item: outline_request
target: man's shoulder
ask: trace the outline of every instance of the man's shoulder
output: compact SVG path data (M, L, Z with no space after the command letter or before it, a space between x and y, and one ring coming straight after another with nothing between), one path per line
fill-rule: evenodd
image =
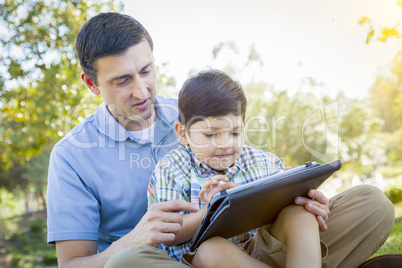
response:
M156 108L158 112L159 117L160 116L170 123L175 123L178 119L179 112L178 107L178 100L174 98L167 98L163 96L159 95L157 95L155 103Z
M61 146L64 147L69 147L77 144L77 142L81 144L90 144L98 141L98 135L95 134L100 132L99 131L96 125L95 121L95 117L94 113L86 118L75 126L63 136L55 145L55 147Z
M164 96L160 95L157 95L156 98L157 102L161 103L162 104L171 104L177 106L178 104L178 99L176 98L168 98Z

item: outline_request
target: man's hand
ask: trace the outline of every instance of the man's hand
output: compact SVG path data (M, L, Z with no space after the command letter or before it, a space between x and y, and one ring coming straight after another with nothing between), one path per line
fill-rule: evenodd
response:
M320 231L323 232L327 230L326 220L328 219L330 213L329 206L329 200L325 197L323 193L315 189L310 189L308 193L309 198L305 197L296 197L295 200L295 204L304 206L307 210L315 215L317 219L319 226Z
M222 175L217 175L212 177L210 181L207 182L203 185L201 190L199 194L200 199L206 204L208 205L213 195L218 192L232 188L236 187L239 185L237 184L229 181L229 180L226 176Z
M183 218L179 211L197 212L198 208L186 201L180 200L174 200L158 203L149 206L147 213L143 216L141 220L133 230L125 236L120 239L125 241L128 244L124 247L130 247L134 245L147 245L156 247L162 243L167 243L175 240L175 236L181 229L183 222Z
M97 241L64 241L56 242L56 246L58 258L59 267L103 267L108 259L114 254L124 249L137 245L147 245L157 247L161 243L174 240L176 235L180 230L182 226L183 218L179 211L197 212L198 208L188 202L180 200L174 200L161 203L156 203L149 207L147 213L143 216L141 220L133 230L113 243L105 250L97 255Z

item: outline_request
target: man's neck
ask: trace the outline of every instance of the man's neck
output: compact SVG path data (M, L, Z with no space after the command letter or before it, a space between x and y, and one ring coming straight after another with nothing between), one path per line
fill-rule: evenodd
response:
M121 123L126 130L131 131L140 131L149 128L156 120L156 109L152 114L152 116L146 120L140 121L136 121L128 119L130 118L125 118L125 120L124 124Z

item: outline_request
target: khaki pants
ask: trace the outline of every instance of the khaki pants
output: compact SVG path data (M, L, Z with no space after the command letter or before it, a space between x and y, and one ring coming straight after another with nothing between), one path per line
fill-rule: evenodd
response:
M323 261L323 268L334 267L356 267L370 257L387 239L395 221L395 211L393 205L380 189L374 186L368 185L361 185L346 190L330 199L330 215L327 222L328 231L321 233L321 238L328 247L328 256Z
M328 255L323 260L323 268L334 267L356 267L370 257L386 240L393 226L395 218L393 205L386 197L381 190L373 186L367 185L361 185L349 189L337 195L330 199L330 215L327 221L328 231L321 233L321 240L328 246ZM151 247L141 246L137 246L116 254L107 262L106 267L187 267L179 263L172 260L162 251ZM274 262L280 267L285 267L286 247L279 241L275 241L274 245L263 246L268 241L274 241L264 239L266 242L256 241L251 248L246 249L249 254L261 260L274 259Z
M155 247L139 245L134 247L123 250L113 255L105 265L104 268L127 268L131 267L158 268L189 268L186 265L176 261L169 257L166 252Z

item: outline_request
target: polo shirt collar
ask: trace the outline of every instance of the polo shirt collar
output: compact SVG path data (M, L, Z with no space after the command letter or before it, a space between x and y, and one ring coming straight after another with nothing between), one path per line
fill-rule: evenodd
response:
M127 140L130 136L129 132L115 119L107 108L106 102L103 102L98 108L95 113L96 125L99 131L107 136L111 139L121 142ZM164 125L168 125L176 120L178 115L178 107L171 102L167 102L165 98L160 96L156 96L155 105L157 112L156 122L161 121Z

